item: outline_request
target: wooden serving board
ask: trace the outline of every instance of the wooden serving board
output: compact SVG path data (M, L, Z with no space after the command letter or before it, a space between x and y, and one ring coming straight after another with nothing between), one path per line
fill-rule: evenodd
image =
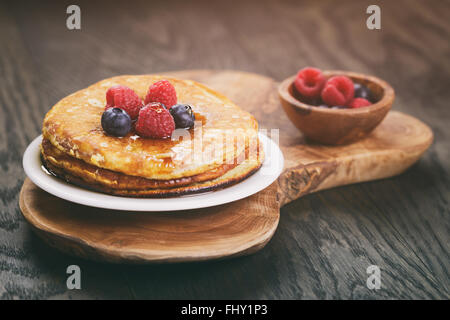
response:
M217 207L169 213L127 213L88 207L71 203L48 194L26 179L20 193L20 207L24 216L39 236L52 246L71 254L91 259L112 262L140 263L189 261L221 258L251 253L261 248L270 240L278 225L281 206L306 194L336 186L384 178L399 174L415 163L430 145L433 138L432 131L422 122L403 113L392 111L370 136L359 142L345 146L327 146L307 143L299 132L289 121L281 108L277 92L277 82L261 75L231 71L194 70L166 73L171 76L199 81L223 93L240 106L249 111L258 119L261 129L280 129L280 145L285 158L285 170L276 182L266 189L248 198Z

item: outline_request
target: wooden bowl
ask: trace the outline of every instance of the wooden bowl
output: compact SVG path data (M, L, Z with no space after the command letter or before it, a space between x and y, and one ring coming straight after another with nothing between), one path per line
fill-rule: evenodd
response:
M327 78L338 75L344 75L350 78L355 82L366 86L372 91L373 99L377 102L367 107L363 107L355 109L340 109L322 108L304 103L295 98L294 83L295 75L288 78L281 82L278 89L283 108L289 118L293 123L307 138L320 143L332 145L339 145L351 143L368 135L384 118L390 109L394 100L395 95L394 91L390 85L381 79L371 76L351 72L339 71L325 71L324 74Z

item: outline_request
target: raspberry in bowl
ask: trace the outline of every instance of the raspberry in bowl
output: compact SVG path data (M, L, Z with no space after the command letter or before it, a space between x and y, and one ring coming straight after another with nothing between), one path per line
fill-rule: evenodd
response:
M341 145L353 142L365 137L384 119L391 107L395 96L394 90L388 83L376 77L352 72L340 71L321 71L315 68L304 68L297 74L286 79L280 83L278 90L282 106L288 117L299 130L310 140L329 145Z

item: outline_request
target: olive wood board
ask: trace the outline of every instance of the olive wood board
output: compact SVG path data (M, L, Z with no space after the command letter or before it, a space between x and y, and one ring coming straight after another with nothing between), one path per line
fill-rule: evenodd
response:
M266 189L245 199L214 207L193 210L159 213L126 212L107 210L83 206L60 199L41 190L28 179L24 182L20 195L20 208L25 218L40 237L50 245L70 254L89 259L119 263L147 263L193 261L213 259L249 254L261 249L271 239L279 223L281 206L306 194L333 187L390 177L401 173L414 164L432 143L433 135L429 127L417 119L403 113L391 111L379 126L367 137L355 143L344 146L326 146L308 142L286 117L281 107L277 92L277 84L273 79L255 74L236 71L188 70L163 74L199 81L224 94L241 107L252 113L258 120L261 128L268 129L268 136L275 138L271 129L279 129L279 143L285 158L285 168L279 179Z

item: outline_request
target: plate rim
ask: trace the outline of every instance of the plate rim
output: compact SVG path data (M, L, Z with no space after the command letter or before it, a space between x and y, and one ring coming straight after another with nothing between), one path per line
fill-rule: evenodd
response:
M29 179L40 188L49 193L59 198L82 205L99 208L119 211L140 212L162 212L188 210L217 206L246 198L268 187L279 177L283 170L284 166L284 157L277 143L263 133L259 132L258 135L263 142L262 144L271 148L271 152L265 152L265 158L260 169L252 175L237 184L219 190L177 197L163 198L136 198L104 194L100 192L90 190L70 184L56 177L51 176L44 172L40 158L39 144L42 140L42 134L35 138L27 147L23 155L22 163L25 172ZM275 159L278 164L277 170L271 174L267 174L263 184L255 185L251 191L247 190L235 190L251 186L253 181L263 176L262 170L272 159ZM73 194L69 192L78 191ZM100 200L95 198L100 196ZM214 194L215 197L210 197Z

